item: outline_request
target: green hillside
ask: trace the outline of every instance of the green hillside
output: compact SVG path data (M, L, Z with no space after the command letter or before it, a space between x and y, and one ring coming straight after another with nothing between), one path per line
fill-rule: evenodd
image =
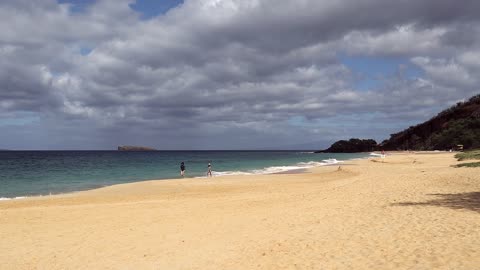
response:
M443 111L431 119L421 124L410 127L405 130L391 135L390 139L383 141L379 147L386 150L447 150L453 148L458 145L463 145L464 149L480 148L480 94L471 98L465 102L460 102L448 109Z

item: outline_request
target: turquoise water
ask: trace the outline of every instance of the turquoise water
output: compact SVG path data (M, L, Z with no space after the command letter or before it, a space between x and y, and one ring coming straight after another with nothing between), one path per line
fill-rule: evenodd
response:
M332 164L350 159L367 157L366 153L354 154L331 154L327 153L315 154L310 152L290 151L165 151L143 152L97 151L5 151L0 153L0 199L37 195L54 194L91 189L115 184L154 179L165 179L180 178L179 173L180 162L185 162L186 168L186 177L205 177L208 162L212 162L213 170L213 176L243 174L259 174L276 173L322 165Z

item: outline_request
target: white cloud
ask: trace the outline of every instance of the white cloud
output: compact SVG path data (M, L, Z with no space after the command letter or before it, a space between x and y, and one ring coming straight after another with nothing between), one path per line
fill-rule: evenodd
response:
M83 136L86 143L89 139L88 134L108 137L123 130L125 134L112 141L95 140L91 145L118 143L136 136L160 147L179 144L197 147L194 142L209 143L194 137L215 136L215 146L222 148L234 144L237 136L251 138L253 147L262 143L285 144L294 138L299 141L333 140L338 131L319 138L319 130L333 117L353 115L371 122L370 116L400 119L398 130L403 128L402 124L422 120L452 100L478 93L478 64L480 41L462 34L466 29L476 34L480 31L478 15L479 2L467 1L455 9L450 8L451 1L408 1L387 6L380 0L354 1L285 1L281 3L271 0L189 0L165 14L147 21L140 20L140 15L129 8L130 1L100 0L79 13L71 13L68 6L51 0L27 1L28 0L0 2L0 112L28 111L39 113L48 128L56 122L65 136L82 128L95 130ZM419 78L408 78L401 74L385 78L379 89L358 90L352 72L336 58L339 54L381 57L394 56L409 59L423 71ZM347 130L353 137L371 133L356 122ZM301 117L309 124L294 128L287 121L293 117ZM88 55L80 55L80 48L92 49ZM139 134L124 131L127 127L139 130ZM238 147L249 147L246 139Z
M408 24L395 27L385 32L381 32L355 31L350 33L344 37L344 45L347 52L354 54L381 55L398 55L402 56L421 55L433 55L443 53L442 50L447 50L448 48L443 47L441 43L441 38L448 31L442 26L425 29L417 29L414 24Z

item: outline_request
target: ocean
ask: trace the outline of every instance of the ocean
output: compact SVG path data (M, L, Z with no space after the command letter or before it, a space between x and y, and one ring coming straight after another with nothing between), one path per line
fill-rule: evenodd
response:
M260 174L279 173L319 166L340 163L346 160L367 157L367 153L346 154L316 153L297 151L164 151L142 152L102 151L0 151L0 200L5 200L30 196L64 193L92 189L116 184L156 179L175 179L180 178L179 168L181 161L185 162L186 168L186 177L191 178L206 177L207 163L212 162L213 176L248 174Z

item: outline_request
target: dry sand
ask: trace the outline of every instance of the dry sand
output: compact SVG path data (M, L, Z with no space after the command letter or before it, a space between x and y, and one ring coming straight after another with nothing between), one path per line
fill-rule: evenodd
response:
M384 162L365 160L350 162L339 170L338 166L320 167L301 174L223 177L219 178L160 181L151 181L113 186L96 190L65 195L0 202L0 269L480 269L480 170L473 168L451 168L456 163L452 153L430 154L412 154L389 155Z

